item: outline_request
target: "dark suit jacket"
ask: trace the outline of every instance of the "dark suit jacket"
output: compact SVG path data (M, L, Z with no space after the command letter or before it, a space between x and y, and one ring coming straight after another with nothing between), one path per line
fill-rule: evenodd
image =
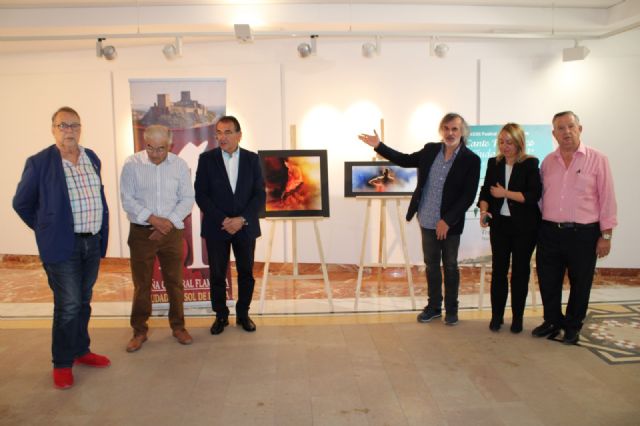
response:
M473 203L479 182L480 166L480 158L462 143L444 184L441 205L441 217L449 227L448 235L458 235L462 233L464 226L464 217L467 210ZM378 153L390 161L402 167L416 167L418 171L418 182L411 199L406 217L408 222L417 212L421 198L423 189L433 163L437 155L441 151L444 144L440 143L428 143L419 151L409 154L400 153L382 143L375 149Z
M21 180L18 185L13 201L13 207L20 217L35 233L40 256L44 263L53 263L68 260L73 251L75 238L74 233L74 225L70 201L60 152L56 145L52 145L27 159ZM101 237L101 256L105 257L108 240L109 222L109 214L102 184L101 193L103 208L103 215L100 233ZM89 149L84 149L100 178L101 163L95 153Z
M235 195L232 191L220 148L216 148L200 155L197 168L195 182L195 196L196 202L204 215L201 230L201 237L217 240L226 240L232 238L231 234L221 229L223 220L227 217L244 217L248 224L241 229L237 235L258 238L261 234L259 219L259 215L264 209L266 197L264 181L258 155L241 147Z
M541 218L538 202L542 192L542 185L538 166L539 162L536 157L529 157L523 161L514 163L507 190L523 193L525 200L524 204L511 200L507 200L512 220L517 228L523 230L535 230ZM479 197L479 201L485 201L490 205L488 210L492 216L491 223L497 225L500 220L500 211L504 199L493 197L490 192L490 187L500 183L504 188L505 184L505 162L504 158L499 161L494 157L488 160L485 178Z

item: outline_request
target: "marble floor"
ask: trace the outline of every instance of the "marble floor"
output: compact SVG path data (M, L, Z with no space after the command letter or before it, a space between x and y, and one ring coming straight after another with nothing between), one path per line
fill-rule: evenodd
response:
M263 263L256 263L255 273L256 281L251 314L273 315L386 312L414 311L423 307L426 302L426 287L424 267L414 266L411 271L412 280L414 284L414 298L411 298L405 269L401 267L369 268L364 269L360 295L357 306L355 302L358 271L357 265L328 265L328 275L331 288L332 305L328 300L323 281L316 279L276 279L283 275L292 275L292 264L271 264L268 285L264 292L265 296L261 301ZM0 259L0 278L4 284L0 287L0 318L49 318L52 311L52 296L43 270L37 257L3 255ZM93 297L93 317L125 317L129 315L133 288L127 259L111 259L103 261ZM591 300L595 302L620 302L640 299L640 270L602 270L595 277ZM473 266L461 266L460 309L487 309L490 305L489 289L490 269ZM211 316L210 302L194 302L185 304L187 316ZM534 309L539 308L541 301L536 282L532 279L527 305ZM316 264L300 264L298 274L303 275L321 275L320 265ZM157 304L154 310L155 315L166 315L167 305ZM232 282L236 282L235 271L232 267Z
M92 319L92 350L109 356L113 363L108 369L74 367L75 387L61 392L52 388L49 361L50 325L46 319L0 321L0 353L3 361L0 370L0 425L294 425L637 425L640 417L640 363L609 365L583 346L567 346L551 340L532 338L528 331L540 321L538 315L527 312L524 333L515 335L504 329L494 334L487 329L487 318L476 311L462 311L459 325L452 327L437 321L427 324L416 323L414 314L370 314L315 316L255 317L258 330L252 334L232 325L217 337L209 335L209 319L191 318L189 328L195 340L191 346L180 346L171 335L163 319L153 319L150 338L138 353L126 353L124 347L131 334L124 319Z
M252 314L259 330L252 334L232 325L217 337L210 334L211 316L205 307L191 309L187 325L195 341L191 346L180 346L171 335L161 309L151 321L150 338L139 352L128 354L124 348L131 334L128 322L130 287L128 271L121 263L104 263L94 299L94 314L91 322L92 350L110 356L113 365L105 370L74 366L75 386L63 392L52 388L50 349L51 306L50 293L38 264L11 260L0 263L0 357L0 425L15 425L399 425L637 425L640 421L640 287L636 273L598 273L593 291L590 317L580 346L568 346L553 340L532 338L529 331L541 322L540 298L530 298L522 334L510 334L507 324L498 334L488 331L488 284L482 299L478 296L480 269L463 271L460 323L452 328L437 320L427 324L416 323L402 270L370 271L365 278L358 311L354 311L354 267L332 266L329 273L334 291L334 313L330 313L321 280L298 287L296 282L278 281L267 294L264 315ZM423 272L415 268L416 300L419 308L425 300ZM606 347L604 338L616 344ZM256 301L261 286L256 283Z

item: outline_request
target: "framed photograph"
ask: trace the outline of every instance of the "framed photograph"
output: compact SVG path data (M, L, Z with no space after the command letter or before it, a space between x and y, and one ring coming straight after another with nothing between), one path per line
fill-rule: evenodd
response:
M259 152L265 183L266 195L266 202L265 217L329 217L328 171L326 150L264 150Z
M404 168L387 161L368 161L366 162L345 162L345 197L366 196L397 196L412 195L417 185L417 168Z

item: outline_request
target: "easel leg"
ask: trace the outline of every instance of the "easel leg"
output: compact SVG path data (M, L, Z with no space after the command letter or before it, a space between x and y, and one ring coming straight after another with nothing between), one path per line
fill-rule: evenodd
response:
M261 290L260 299L260 304L259 311L262 316L264 309L264 302L268 280L268 275L269 271L270 261L272 253L273 240L276 226L276 222L272 221L269 233L267 246L267 250L264 267L263 274Z
M403 254L405 263L405 267L408 283L410 296L413 310L416 310L416 305L414 291L414 287L412 275L412 271L409 259L406 237L405 223L402 219L402 216L400 208L400 200L396 200L396 212L399 224L401 238Z
M313 221L318 250L321 262L324 283L328 301L330 308L330 312L334 312L334 309L332 297L332 291L330 283L326 264L322 247L319 230L317 224L317 220Z
M486 263L482 263L480 273L480 284L478 302L478 310L482 310L483 308L483 303L485 288L485 279L487 266Z
M363 236L362 241L360 258L359 265L357 283L355 295L354 311L358 311L358 306L363 276L364 260L366 244L369 226L369 221L371 206L371 199L367 199L367 204L363 232Z
M377 271L377 275L378 293L382 285L382 272L386 266L386 200L382 199L380 207L380 224L379 235L378 258L378 263L380 266Z

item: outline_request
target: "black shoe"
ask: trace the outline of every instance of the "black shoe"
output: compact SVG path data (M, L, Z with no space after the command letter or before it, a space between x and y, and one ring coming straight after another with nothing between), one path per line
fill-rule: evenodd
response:
M244 317L246 318L237 318L236 320L236 324L237 326L241 326L244 330L248 332L252 332L256 331L256 326L254 322L248 317Z
M550 336L551 339L555 337L561 332L561 327L550 322L544 321L541 325L537 327L532 330L532 335L535 337L541 337Z
M221 334L224 330L225 327L229 325L229 323L228 318L216 318L210 329L210 331L212 335L216 335Z
M432 308L427 306L428 307L425 307L421 313L417 315L417 321L421 323L426 323L431 321L435 318L441 317L441 310L436 310Z
M458 317L457 313L448 313L448 311L445 315L445 319L444 321L445 325L452 326L458 324Z
M569 328L564 331L563 342L565 344L570 345L577 344L579 340L579 331L574 329Z
M510 329L511 332L515 334L522 332L523 328L523 318L521 317L513 317Z
M497 319L492 317L492 318L489 325L489 329L494 332L498 332L500 330L502 323L503 325L503 320L501 319Z

